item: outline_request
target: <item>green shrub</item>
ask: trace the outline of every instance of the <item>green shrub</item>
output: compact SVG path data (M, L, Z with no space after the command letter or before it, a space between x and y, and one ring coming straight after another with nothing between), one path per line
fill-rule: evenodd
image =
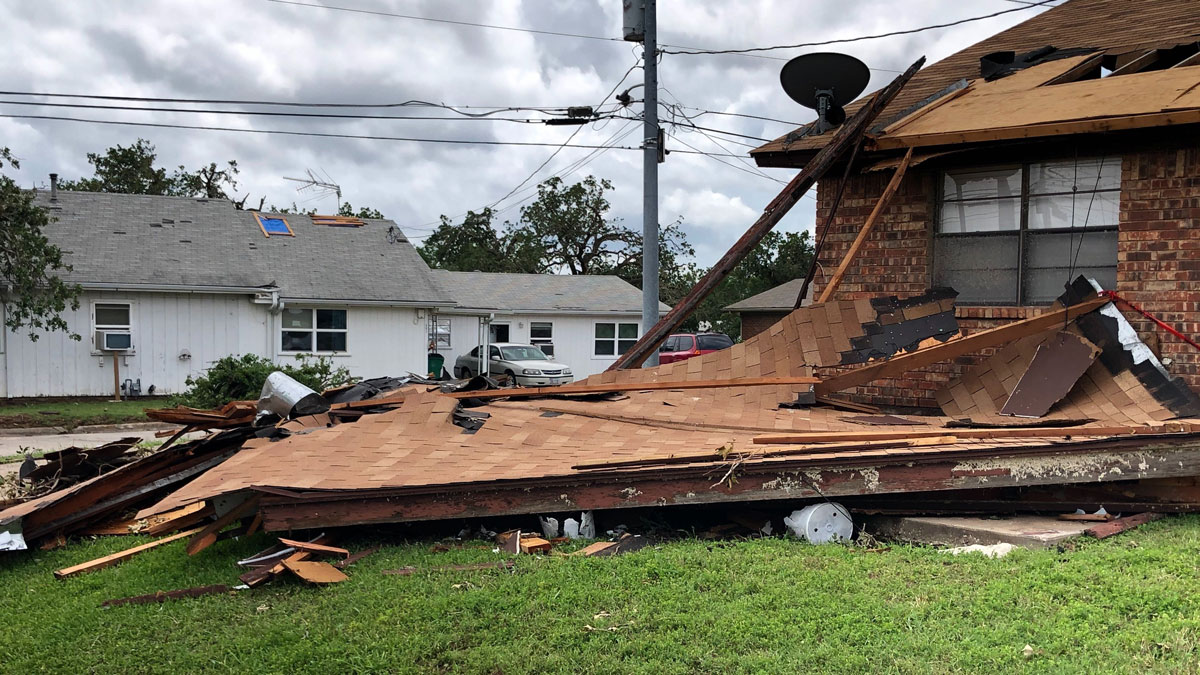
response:
M352 381L349 370L344 367L334 368L331 358L301 355L297 357L298 365L281 365L253 354L231 355L221 359L201 375L195 377L189 376L186 381L188 390L173 399L175 403L198 408L218 408L231 401L257 399L268 376L275 371L281 371L318 392L328 388L338 386Z

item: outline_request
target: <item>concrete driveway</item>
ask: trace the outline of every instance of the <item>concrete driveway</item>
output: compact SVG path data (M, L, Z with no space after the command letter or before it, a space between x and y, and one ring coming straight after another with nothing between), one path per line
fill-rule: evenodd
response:
M157 430L172 428L165 426L157 426L152 428L121 429L102 431L91 431L55 434L38 433L25 435L0 435L0 456L16 455L27 451L53 451L71 447L91 448L127 437L136 437L146 440L156 440ZM0 474L16 472L22 462L18 461L0 464ZM188 438L201 436L204 432L189 434Z

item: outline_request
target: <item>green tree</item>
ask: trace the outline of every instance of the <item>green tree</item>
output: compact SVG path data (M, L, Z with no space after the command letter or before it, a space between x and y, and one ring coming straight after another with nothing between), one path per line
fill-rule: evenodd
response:
M88 162L94 167L94 176L73 181L65 180L60 183L61 189L75 191L218 198L227 198L226 185L231 190L236 189L236 176L239 172L236 161L230 161L222 170L215 162L190 173L182 165L169 175L166 168L154 166L158 156L155 147L149 141L140 138L128 147L119 145L109 148L103 153L87 153Z
M736 339L741 333L740 315L723 310L726 306L797 278L801 278L806 274L813 257L813 245L808 232L788 233L770 232L734 269L701 304L684 325L688 329L697 329L702 321L711 326L712 330L725 333Z
M489 207L478 212L470 211L459 224L442 215L438 228L417 249L430 267L458 271L506 272L540 273L548 271L535 247L535 243L527 232L510 231L502 235L493 227L494 213Z
M62 281L57 273L70 271L72 267L64 262L62 250L50 243L42 230L52 222L48 211L34 204L34 193L20 189L14 180L0 173L0 275L5 283L0 295L5 305L4 323L14 331L27 331L31 340L38 340L38 331L70 331L61 314L68 309L78 309L79 286ZM0 148L0 169L6 161L15 170L20 165L7 148ZM71 334L78 341L79 335Z
M337 215L341 216L362 218L367 219L384 219L385 217L382 212L376 209L368 207L363 207L356 209L348 202L344 202L339 208Z
M522 208L519 223L507 225L508 235L518 232L536 242L543 249L542 258L546 265L555 270L564 270L572 274L607 273L625 267L640 254L640 235L621 224L620 220L607 217L610 205L604 193L612 188L611 182L589 176L582 181L568 186L557 176L538 184L538 198L528 206Z

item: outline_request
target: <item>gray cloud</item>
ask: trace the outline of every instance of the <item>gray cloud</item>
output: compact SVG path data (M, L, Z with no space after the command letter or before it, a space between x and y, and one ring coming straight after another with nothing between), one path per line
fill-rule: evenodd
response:
M635 61L633 44L491 30L252 1L42 0L1 4L0 82L4 89L169 97L345 102L392 102L417 99L472 106L595 106ZM333 198L311 201L281 177L320 169L342 184L346 200L382 209L414 237L426 236L440 214L456 215L498 200L554 152L550 147L461 146L92 125L65 122L0 119L0 141L25 161L16 177L24 185L42 184L51 170L71 179L91 172L84 155L143 137L157 145L161 162L168 167L238 159L243 191L281 205L293 202L331 211ZM744 2L660 0L660 42L687 46L723 48L789 43L887 31L1009 8L1002 0L910 2L901 13L887 0L817 4L766 0ZM741 171L705 156L676 153L660 169L663 222L682 215L701 264L712 263L780 188L733 158L721 158ZM742 113L802 122L812 117L785 97L777 84L781 60L736 56L663 55L660 66L664 102L713 111ZM576 128L506 123L422 120L348 121L33 108L0 105L0 113L63 115L86 118L371 135L562 143ZM482 3L449 3L437 1L327 0L356 8L620 38L619 0L511 0ZM951 29L831 47L860 57L874 68L871 87L879 87L923 53L933 61L1035 14L1033 9ZM616 188L611 198L615 214L633 224L641 222L641 153L611 149L567 177L576 181L589 173L610 179ZM789 130L788 124L701 113L696 124L770 139ZM702 134L673 126L670 148L744 153L754 141L715 135L724 149ZM611 119L579 130L573 143L597 144L630 130L621 145L637 146L641 139L640 124ZM588 156L591 150L567 148L522 191L501 205L503 218L514 219L536 182ZM814 202L806 199L780 226L791 231L812 227ZM765 173L786 181L792 172L768 168ZM641 82L639 70L621 88ZM801 51L770 52L785 59Z

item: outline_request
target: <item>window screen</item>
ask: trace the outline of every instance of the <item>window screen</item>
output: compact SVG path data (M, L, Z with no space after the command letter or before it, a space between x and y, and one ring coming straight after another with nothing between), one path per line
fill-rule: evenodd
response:
M1080 274L1093 278L1108 289L1116 286L1116 250L1120 189L1121 158L1110 156L1034 162L1029 164L945 172L943 178L937 230L934 243L934 284L956 288L960 304L1045 304L1062 294L1064 285Z

